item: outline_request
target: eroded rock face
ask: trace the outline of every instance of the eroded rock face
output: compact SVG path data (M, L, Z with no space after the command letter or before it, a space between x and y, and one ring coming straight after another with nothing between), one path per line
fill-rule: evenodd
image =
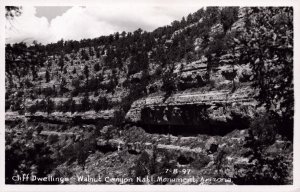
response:
M233 93L224 90L220 91L209 91L204 93L196 92L189 94L175 94L163 102L163 96L149 97L139 100L133 103L132 107L126 116L127 122L139 124L145 129L150 132L170 132L174 134L200 134L223 135L235 129L247 129L250 121L253 116L256 104L255 100L252 98L253 90L249 87L246 88L240 89Z
M59 112L54 112L50 114L49 114L42 112L38 112L34 114L27 114L25 115L29 122L45 122L59 124L69 124L73 125L90 124L94 124L94 125L100 122L106 123L107 122L113 117L113 114L114 110L104 110L97 113L93 111L89 111L80 113L73 113L73 114L69 112L65 113ZM9 117L6 117L6 121L10 121Z
M180 80L185 79L182 87L188 88L188 83L195 83L200 86L198 89L175 93L166 99L163 93L156 96L149 96L134 102L126 116L127 122L137 124L150 132L181 134L198 134L223 135L235 129L247 129L250 121L253 117L257 103L254 99L255 92L251 87L251 82L250 78L252 74L249 65L243 64L233 66L228 64L221 65L213 69L210 74L210 80L215 85L200 85L197 78L205 79L207 71L207 67L205 63L205 58L200 60L180 66L177 66L174 72ZM229 55L222 59L223 63L232 57ZM179 86L177 90L181 90Z

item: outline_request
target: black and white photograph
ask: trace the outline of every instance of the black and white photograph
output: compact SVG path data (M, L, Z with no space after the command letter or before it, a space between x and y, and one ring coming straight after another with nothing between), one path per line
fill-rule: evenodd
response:
M294 6L210 6L182 2L178 4L164 3L107 3L79 6L8 4L4 6L5 35L4 40L5 64L0 67L5 73L5 125L3 148L5 184L10 186L27 185L108 185L126 186L131 185L200 185L253 186L270 185L293 186L295 181L294 168L295 115L294 78L294 18Z

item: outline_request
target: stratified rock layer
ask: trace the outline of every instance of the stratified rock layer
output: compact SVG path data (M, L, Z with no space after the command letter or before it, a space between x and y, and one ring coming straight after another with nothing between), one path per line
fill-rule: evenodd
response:
M151 132L169 132L177 134L192 133L218 134L223 135L234 129L243 129L248 128L249 122L253 116L256 104L255 100L253 98L253 90L249 87L243 87L245 88L237 89L233 94L229 91L210 91L203 93L199 92L195 92L188 94L174 94L165 101L163 96L147 97L134 102L126 117L127 122L136 123L141 125L147 130Z

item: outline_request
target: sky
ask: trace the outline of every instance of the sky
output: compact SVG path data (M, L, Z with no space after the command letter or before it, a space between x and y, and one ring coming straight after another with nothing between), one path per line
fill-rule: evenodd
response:
M181 20L182 17L194 12L201 8L194 5L188 4L175 5L165 4L152 5L144 4L139 4L135 5L131 4L105 4L97 7L77 6L69 7L65 6L61 7L55 6L41 6L37 7L31 6L23 6L22 12L21 16L14 18L14 20L6 22L6 43L27 42L31 42L35 40L40 43L45 44L58 41L62 39L67 40L78 40L86 38L94 38L103 35L107 35L122 31L131 32L139 28L147 31L151 31L161 26L168 25L175 20Z

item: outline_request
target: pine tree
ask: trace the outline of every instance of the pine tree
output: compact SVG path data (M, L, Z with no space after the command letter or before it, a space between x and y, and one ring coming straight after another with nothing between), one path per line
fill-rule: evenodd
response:
M95 63L94 67L94 71L98 72L100 70L100 66L99 63Z
M63 70L64 64L64 56L62 52L59 59L59 63L58 64L62 73Z
M83 111L84 112L89 110L90 108L90 104L91 104L88 94L85 94L85 95L81 102L81 111Z
M45 78L46 80L46 82L47 84L50 80L50 75L48 70L46 70Z
M86 53L85 49L82 49L81 52L81 59L83 60L87 60L85 61L89 60L88 54Z
M88 82L89 74L89 69L87 65L85 65L84 69L84 73L87 80Z
M265 7L261 8L250 8L249 10L247 28L246 28L243 36L239 36L239 40L242 44L241 52L243 53L244 57L242 58L243 62L249 62L252 68L254 82L253 85L259 92L257 99L260 103L260 104L265 106L268 112L270 112L277 121L280 128L280 132L292 139L293 135L294 100L293 87L293 8L289 7Z
M93 59L94 54L95 55L92 47L89 47L89 54Z
M237 7L226 7L222 9L220 15L220 20L223 27L225 34L227 30L231 28L232 24L238 19L238 12L239 8Z
M47 99L46 106L46 111L49 115L54 109L55 105L53 101L48 97Z
M75 74L76 74L76 68L74 66L72 73Z
M71 113L74 113L76 110L76 104L74 100L73 101L73 96L70 100L70 109L69 109Z

